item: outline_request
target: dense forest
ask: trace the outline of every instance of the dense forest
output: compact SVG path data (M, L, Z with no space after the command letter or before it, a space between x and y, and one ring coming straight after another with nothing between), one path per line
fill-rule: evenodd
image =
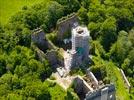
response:
M91 39L92 37L90 52L94 57L93 58L94 63L90 66L94 69L91 70L101 70L102 74L104 78L103 80L107 82L110 81L118 81L116 80L111 80L115 74L109 71L113 67L117 67L123 69L132 87L132 88L129 94L129 99L134 99L134 38L134 0L50 0L50 1L39 3L34 5L30 7L26 6L22 7L22 10L18 12L10 18L8 23L5 25L0 25L0 99L3 100L48 100L52 99L57 100L74 100L78 99L71 94L69 89L67 93L63 90L57 84L48 82L46 79L50 77L52 70L50 65L46 59L43 63L37 58L36 54L31 46L31 36L32 30L38 28L36 27L41 27L44 31L44 32L48 34L55 30L57 21L64 16L76 12L80 21L80 23L86 25L90 31ZM125 99L121 99L118 97L119 100L127 100Z

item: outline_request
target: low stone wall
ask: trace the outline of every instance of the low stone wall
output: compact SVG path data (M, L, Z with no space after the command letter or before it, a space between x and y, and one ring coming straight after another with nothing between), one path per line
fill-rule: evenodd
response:
M124 73L122 69L120 69L121 74L126 85L126 86L130 92L131 86Z
M92 72L88 69L87 68L86 74L87 72L87 77L91 79L93 84L96 86L94 87L98 87L99 83L97 79Z

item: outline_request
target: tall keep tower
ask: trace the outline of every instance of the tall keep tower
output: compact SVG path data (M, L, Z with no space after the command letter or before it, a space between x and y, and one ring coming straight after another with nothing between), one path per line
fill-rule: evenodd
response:
M81 61L85 61L88 60L89 50L89 32L87 28L88 27L77 26L77 27L72 29L72 50L76 51L78 56L81 58Z
M89 53L89 39L90 37L88 29L86 27L78 26L76 28L75 26L72 30L72 49L67 51L66 53L65 51L64 57L64 61L65 69L69 71L70 71L70 70L72 67L76 67L81 65L84 64L84 63L89 61L89 57L88 59Z

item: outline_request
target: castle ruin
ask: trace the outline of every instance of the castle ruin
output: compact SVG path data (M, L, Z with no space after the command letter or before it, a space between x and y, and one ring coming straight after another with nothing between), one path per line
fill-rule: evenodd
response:
M71 49L66 51L65 50L62 56L60 49L61 48L56 47L52 42L51 40L47 39L47 37L45 37L45 34L42 29L39 28L34 30L32 36L31 34L31 39L34 44L36 45L35 47L36 49L35 50L37 54L40 61L44 61L44 59L47 59L49 61L50 65L54 67L54 69L58 69L56 73L60 79L60 81L61 85L65 85L65 80L67 81L71 81L68 83L71 83L72 81L75 83L73 89L74 87L75 92L79 95L80 99L81 100L115 100L115 86L112 84L105 84L101 81L98 81L94 75L90 70L87 70L87 72L85 76L83 77L76 75L78 76L69 76L68 74L72 68L82 66L80 65L84 65L89 62L89 47L90 33L87 28L88 27L83 26L79 26L77 23L77 16L72 14L73 15L70 15L68 19L60 22L58 25L57 31L58 40L62 40L63 42L65 32L66 32L72 28L71 33L71 39L70 38L69 42L71 41ZM49 49L49 51L46 51L44 52L45 49ZM64 41L66 42L65 44L65 46L68 41ZM67 87L68 86L70 85L66 83ZM68 80L71 79L73 79L72 80Z

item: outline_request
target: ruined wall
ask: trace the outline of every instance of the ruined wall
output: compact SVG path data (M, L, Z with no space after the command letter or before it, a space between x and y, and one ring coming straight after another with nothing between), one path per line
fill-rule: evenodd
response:
M39 28L38 28L34 30L33 31L31 35L31 41L38 46L41 50L45 51L48 47L46 39L45 34L43 30Z
M129 91L130 93L131 86L128 80L125 75L124 71L121 69L119 69L123 78L125 84Z
M42 63L45 59L45 53L41 50L35 45L32 43L31 42L31 47L36 54L37 57Z
M48 60L51 66L57 65L58 64L57 53L55 50L51 50L46 53L46 57Z
M116 100L115 93L115 86L113 84L110 84L106 85L103 87L93 92L90 92L86 94L86 96L85 100ZM106 87L107 89L108 90L105 89Z
M74 25L74 23L78 23L78 18L76 14L74 13L71 14L65 17L63 17L57 21L57 33L58 37L57 35L58 39L59 40L63 40L65 33L69 32L70 30L71 32L71 29Z
M92 82L97 89L99 85L99 83L97 79L94 75L90 70L91 69L87 69L86 72L87 77L91 79L92 81Z
M53 49L46 51L46 53L45 53L36 46L37 45L31 44L31 48L35 51L37 57L42 63L45 59L48 60L49 64L53 67L52 68L56 69L58 66L64 66L64 59L61 58L63 57L59 57L59 54L57 50L53 50ZM61 56L61 55L60 54L60 56Z
M74 80L74 84L75 82L74 86L75 84L74 88L77 93L81 93L83 90L82 86L83 87L82 83L83 85L83 81L79 78L77 76Z
M59 66L64 66L64 59L61 58L63 57L59 57L59 54L57 50L52 50L54 49L47 51L45 55L46 59L48 60L50 64L53 68L57 68Z
M84 99L86 95L89 91L93 91L93 89L89 86L85 80L82 80L84 79L80 76L77 76L74 80L75 85L74 83L74 89L81 99ZM82 96L82 97L81 98L81 96Z

